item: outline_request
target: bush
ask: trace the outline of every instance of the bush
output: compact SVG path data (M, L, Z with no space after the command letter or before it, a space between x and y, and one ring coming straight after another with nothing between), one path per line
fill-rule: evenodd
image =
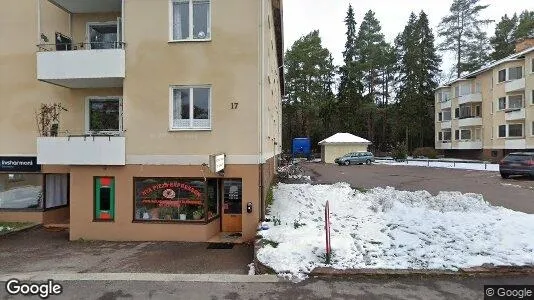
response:
M417 148L413 150L413 155L414 157L418 157L423 156L427 158L433 159L437 158L438 154L438 153L434 148L430 147L424 147L420 148Z
M404 160L406 159L408 154L407 145L404 143L398 143L392 152L392 155L395 160Z

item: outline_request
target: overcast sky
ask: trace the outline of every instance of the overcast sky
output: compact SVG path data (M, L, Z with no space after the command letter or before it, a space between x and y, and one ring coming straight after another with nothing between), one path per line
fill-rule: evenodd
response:
M373 10L382 27L382 32L385 36L387 42L393 43L394 39L404 28L408 21L409 15L413 10L417 14L423 9L426 13L436 35L437 27L441 19L448 13L452 0L284 0L284 45L287 50L293 43L302 36L318 28L324 47L328 48L332 54L336 65L340 65L342 61L342 53L344 49L346 28L344 22L349 3L353 6L358 28L364 15L368 10ZM504 14L512 14L527 9L534 10L534 0L482 0L481 4L491 5L482 13L482 17L499 21ZM487 27L489 35L494 33L495 23ZM450 58L445 58L445 64L450 64Z

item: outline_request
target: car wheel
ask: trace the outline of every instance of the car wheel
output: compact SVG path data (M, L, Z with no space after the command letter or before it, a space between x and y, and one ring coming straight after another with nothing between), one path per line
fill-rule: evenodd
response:
M367 165L370 165L371 164L371 160L367 159L366 162Z
M350 160L349 162L348 160L344 162L345 167L346 166L349 166L350 164Z
M505 173L501 173L501 177L504 179L508 179L510 175Z

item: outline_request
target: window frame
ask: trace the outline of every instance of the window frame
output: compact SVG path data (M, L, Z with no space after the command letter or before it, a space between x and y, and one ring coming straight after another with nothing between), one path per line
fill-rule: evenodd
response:
M523 66L513 66L515 67L511 67L507 68L507 78L506 76L507 81L518 80L524 78L524 73ZM509 71L513 69L520 69L521 71L521 77L512 79L510 79L510 74L512 73Z
M507 97L505 96L506 97L500 97L497 99L497 105L498 111L503 111L507 109ZM503 98L504 98L504 108L501 108L501 100L503 100Z
M122 135L124 131L123 122L123 96L87 96L85 99L84 109L85 121L85 126L84 130L85 134L92 135L96 134L113 135ZM119 131L94 131L90 129L90 100L99 100L110 101L119 99Z
M506 98L506 109L513 110L519 110L525 108L525 100L523 94L515 94L513 95L508 95ZM517 108L517 107L512 108L510 105L510 98L513 97L518 97L520 96L521 98L521 107Z
M460 141L470 141L474 140L471 138L473 137L472 135L472 131L469 129L461 129L460 132ZM463 138L462 135L465 132L469 132L469 138Z
M508 73L508 69L506 68L504 69L498 70L497 75L497 80L498 78L497 83L507 82L505 81L507 81ZM504 70L504 78L502 81L500 77L501 72L503 72Z
M194 30L193 3L197 0L169 0L168 6L169 16L169 43L190 42L208 42L212 40L212 34L213 36L212 27L212 0L204 0L209 2L209 11L207 21L207 30L209 34L209 38L199 39L194 39ZM174 3L178 2L189 2L189 37L186 39L174 39Z
M508 132L507 128L508 126L506 125L498 125L497 130L498 135L496 136L499 138L506 138L507 136L507 130ZM504 136L501 136L501 128L504 126Z
M116 214L116 204L117 200L116 193L116 176L93 176L93 222L115 222ZM111 219L105 219L97 217L97 212L101 211L99 203L97 206L97 190L96 192L97 185L97 180L100 180L102 178L111 178L110 197L110 205Z
M532 121L531 124L531 136L534 136L534 121Z
M507 124L507 138L515 138L520 139L525 137L525 128L524 124L520 123L510 123L512 124ZM521 135L519 136L510 136L510 125L520 125L521 127Z
M168 131L174 132L175 131L211 131L213 126L212 122L213 116L213 100L212 102L213 94L213 89L211 85L204 85L171 85L169 88L169 118ZM192 124L194 119L195 121L192 107L194 107L194 96L190 101L190 120L190 126L182 128L174 127L174 89L189 89L191 95L195 96L192 90L196 88L209 88L209 118L208 116L209 123L209 127L193 127Z

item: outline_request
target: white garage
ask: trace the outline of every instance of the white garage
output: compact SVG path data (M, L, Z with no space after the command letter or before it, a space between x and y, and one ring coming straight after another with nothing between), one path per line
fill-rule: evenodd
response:
M348 153L352 152L356 152L367 151L369 145L373 143L363 138L354 135L349 133L336 133L336 134L327 138L323 140L318 143L321 147L321 156L322 162L329 163L334 163L334 159L342 156Z

